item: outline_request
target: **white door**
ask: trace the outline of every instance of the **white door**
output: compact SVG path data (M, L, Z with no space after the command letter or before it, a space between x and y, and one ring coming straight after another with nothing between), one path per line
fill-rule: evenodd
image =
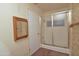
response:
M54 14L52 18L53 20L53 37L54 45L60 47L68 47L68 12L62 12Z
M47 15L46 17L45 15L43 20L45 21L44 24L44 44L52 45L53 44L52 37L52 22L51 15Z
M37 50L40 48L40 29L39 18L40 16L34 12L30 10L28 13L29 15L28 19L29 17L29 23L28 21L29 27L29 43L30 47L29 45L30 50L30 54L32 54Z

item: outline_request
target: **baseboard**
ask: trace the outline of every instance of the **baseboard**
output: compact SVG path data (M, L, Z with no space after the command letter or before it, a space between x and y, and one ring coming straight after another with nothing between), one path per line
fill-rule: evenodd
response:
M70 55L71 53L70 49L57 47L53 46L52 46L41 44L41 47L44 48L56 51L68 54Z
M28 55L32 56L39 48L42 48L41 47L37 48L35 51L31 51L31 48L29 53L31 54Z

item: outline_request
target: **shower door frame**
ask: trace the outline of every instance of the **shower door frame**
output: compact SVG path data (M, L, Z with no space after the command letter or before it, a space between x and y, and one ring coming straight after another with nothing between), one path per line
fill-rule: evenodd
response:
M53 17L52 15L56 14L57 13L66 12L67 14L68 26L68 47L59 46L54 44L53 34L53 30L52 31L52 44L47 44L43 42L43 44L51 46L59 47L64 48L70 48L70 38L69 34L70 34L69 30L71 23L71 14L72 10L65 10L67 11L63 11L57 12L52 14L51 16L52 22L52 28L50 29L53 29Z

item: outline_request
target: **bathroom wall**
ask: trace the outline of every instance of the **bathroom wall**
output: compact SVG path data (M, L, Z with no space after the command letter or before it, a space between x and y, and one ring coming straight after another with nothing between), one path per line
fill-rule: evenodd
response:
M71 27L71 38L72 36L71 40L72 39L71 41L72 45L71 43L72 50L72 54L71 55L75 56L79 56L79 25L74 25L76 26ZM79 4L74 4L76 3L72 4L72 24L79 22Z
M21 40L16 41L15 43L14 38L13 33L14 35L13 30L13 16L18 16L19 17L26 18L26 11L25 4L16 4L6 3L2 3L4 4L0 4L0 9L1 7L0 12L0 25L1 23L0 27L0 31L1 29L0 34L0 41L3 42L4 46L5 44L7 48L10 53L10 55L28 55L28 50L29 52L28 47L29 49L28 44L28 38L25 38ZM21 6L20 7L20 5L21 5Z
M28 4L16 3L0 3L0 42L2 42L5 46L9 53L8 55L20 55L18 56L22 55L20 56L25 55L29 55L29 37L19 40L15 42L14 39L13 33L14 35L13 30L13 16L16 16L28 19L28 10L31 9L35 10L35 12L40 14L37 9L37 8L32 6L32 4Z

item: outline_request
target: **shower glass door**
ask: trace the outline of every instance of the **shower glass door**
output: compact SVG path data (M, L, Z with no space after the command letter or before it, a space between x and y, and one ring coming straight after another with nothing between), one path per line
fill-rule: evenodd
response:
M53 43L55 46L62 47L68 47L68 13L66 11L64 12L55 13L52 18L53 22Z
M43 36L42 34L43 40L42 38L43 42L42 40L43 44L45 44L59 47L68 48L68 43L69 45L68 38L68 25L69 27L68 18L69 20L68 16L69 18L68 14L70 14L66 11L62 12L55 13L51 15L47 15L43 17L43 21L44 20L42 29L44 30L42 30Z

